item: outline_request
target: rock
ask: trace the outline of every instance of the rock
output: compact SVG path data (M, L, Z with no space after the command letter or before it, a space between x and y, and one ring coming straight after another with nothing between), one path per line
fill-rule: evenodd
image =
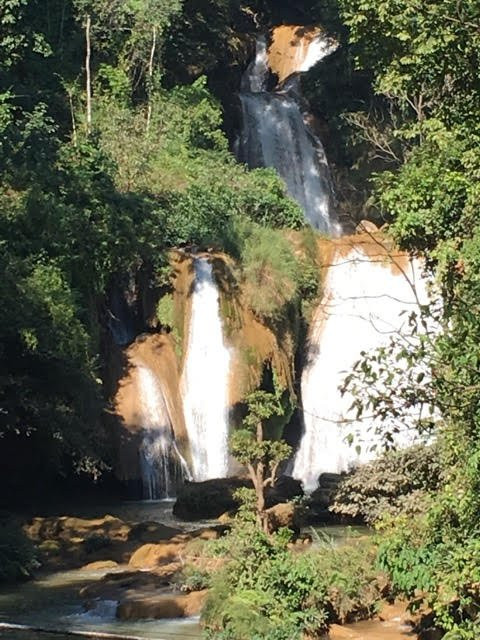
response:
M299 533L300 529L300 520L297 506L292 503L280 503L266 510L268 520L268 524L270 532L274 532L283 527L286 527L293 530L294 532Z
M93 562L89 563L80 568L80 571L94 571L109 570L118 568L118 563L112 560L100 560Z
M182 533L183 532L179 529L167 526L157 522L142 522L132 526L128 535L128 539L145 543L155 543L173 538L173 537Z
M355 229L356 233L376 233L380 230L379 229L376 224L368 220L365 219L360 221L357 225Z
M62 540L66 542L72 542L77 544L92 536L101 536L114 540L127 540L131 527L120 519L107 514L103 518L85 519L67 516L57 517L35 518L24 527L25 534L33 540L39 542L49 539Z
M208 591L204 590L180 595L135 595L127 597L119 603L116 613L117 618L124 620L152 619L179 618L191 617L199 614L203 605L207 592Z
M310 522L334 522L340 519L333 513L329 509L333 502L340 482L345 478L345 474L323 473L319 476L318 483L318 487L311 494L308 499L309 515Z
M100 580L91 583L80 589L80 596L88 601L99 600L120 600L130 595L147 592L151 594L159 591L168 589L174 573L181 568L180 564L166 565L163 569L168 569L168 574L145 571L125 571L107 574Z
M210 519L218 518L227 513L233 516L239 505L232 495L236 490L244 487L253 488L249 480L242 478L226 478L224 479L216 479L198 483L192 482L186 482L179 492L173 511L175 515L183 519L191 520ZM291 500L295 497L303 496L301 482L288 476L281 476L274 487L267 490L266 495L267 508L279 503L283 503ZM224 517L223 523L227 522Z
M220 524L227 525L232 523L234 517L234 513L232 512L226 512L219 516L218 520Z
M289 476L283 475L277 479L274 487L267 490L266 497L267 506L270 507L276 504L288 502L297 497L302 497L304 494L301 482Z
M238 489L244 487L251 487L251 483L247 480L239 478L225 478L223 479L215 479L202 482L187 482L179 489L176 502L173 509L173 513L178 517L187 520L215 519L226 512L238 509L238 503L233 497L233 493Z
M152 543L143 545L133 553L128 563L130 567L143 569L156 567L163 564L167 564L177 560L179 553L184 547L186 543L176 542L165 542L167 543L153 544Z

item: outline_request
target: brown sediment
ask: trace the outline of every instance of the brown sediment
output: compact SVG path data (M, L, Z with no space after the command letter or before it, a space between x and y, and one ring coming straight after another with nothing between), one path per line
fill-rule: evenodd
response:
M397 602L394 604L385 604L382 609L377 619L370 620L344 625L332 625L330 631L324 640L414 640L418 637L417 633L413 630L414 622L408 611L405 603Z
M322 29L318 26L309 26L281 25L273 29L271 35L271 42L268 52L268 59L270 68L279 77L279 84L293 74L299 72L308 52L308 47L314 39L322 33Z

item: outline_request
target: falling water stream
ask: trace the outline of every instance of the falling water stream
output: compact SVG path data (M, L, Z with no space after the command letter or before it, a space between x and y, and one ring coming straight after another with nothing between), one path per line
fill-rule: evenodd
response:
M203 257L194 259L194 277L189 335L182 382L182 392L186 425L189 438L193 468L193 476L196 481L225 477L228 470L228 394L231 358L230 348L225 344L220 308L219 293L213 274L212 266L208 259Z
M378 440L371 417L359 420L350 409L353 399L348 393L342 396L339 389L345 377L359 358L362 351L369 351L386 344L390 337L399 334L408 321L409 313L418 309L418 301L426 302L428 298L420 267L415 261L408 261L403 269L396 269L379 257L375 258L366 254L360 247L353 246L347 254L338 252L328 269L324 290L324 295L315 317L301 383L304 432L295 460L293 476L303 481L306 491L315 489L320 474L324 472L340 473L349 469L352 465L368 461L375 455L371 448ZM410 444L414 436L407 428L397 439L398 446ZM346 438L354 430L354 447L347 443Z
M178 449L174 436L169 412L160 383L151 370L144 366L138 366L138 374L139 396L141 412L141 420L143 428L143 437L140 449L140 467L143 489L143 497L150 500L173 497L175 493L175 487L181 480L190 477L188 466Z
M242 130L238 143L238 157L251 168L266 167L275 168L286 184L289 193L302 209L308 222L316 229L330 235L338 235L338 226L335 214L331 206L331 185L328 165L322 143L305 123L298 96L298 83L292 80L273 92L268 92L266 87L269 74L267 49L265 38L260 37L257 42L256 58L249 67L242 81L241 99L243 122ZM298 72L306 71L333 50L327 39L319 37L306 44L300 40L295 64Z

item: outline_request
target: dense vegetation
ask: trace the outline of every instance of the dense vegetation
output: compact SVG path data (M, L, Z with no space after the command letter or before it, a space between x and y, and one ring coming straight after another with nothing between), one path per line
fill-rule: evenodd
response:
M345 482L335 509L380 523L378 564L390 577L394 592L433 609L436 624L448 639L472 640L480 635L480 519L480 314L479 129L480 1L346 0L298 3L257 1L143 0L120 2L78 0L5 0L0 3L0 264L3 276L0 282L0 481L6 490L76 472L98 477L110 462L102 418L107 399L104 376L111 292L125 276L147 279L152 289L169 289L168 250L191 245L224 250L239 262L249 306L259 318L272 321L317 288L310 266L301 262L279 229L301 229L302 215L272 170L245 171L230 154L231 111L225 119L219 99L231 107L233 88L252 51L252 38L259 26L273 20L324 21L343 41L330 67L314 70L304 80L307 96L335 134L340 199L389 224L389 232L401 247L421 257L441 299L410 319L411 334L375 354L367 354L345 382L356 395L356 409L373 411L381 424L405 425L412 405L426 407L420 429L435 435L437 444L426 452L385 457L374 467L385 495L369 494L366 469ZM329 623L371 613L379 595L366 593L376 567L364 564L365 553L291 555L284 534L269 537L246 518L224 541L225 569L215 576L204 619L211 633L223 638L287 638L300 629L316 637ZM0 552L10 574L26 573L34 555L21 541L12 552L11 531L3 530ZM353 603L344 616L332 599L341 582ZM344 179L347 168L355 180Z
M439 449L438 456L445 477L440 491L423 505L423 516L413 519L399 514L386 529L380 551L380 564L391 574L396 592L412 597L417 594L433 609L438 626L452 638L476 638L479 634L478 548L479 502L479 390L478 345L480 327L478 309L479 227L477 212L480 203L478 149L480 96L478 80L480 3L474 0L459 3L447 0L425 3L339 0L341 13L350 33L350 50L357 66L373 73L375 91L386 105L380 119L374 110L364 114L361 131L364 139L379 155L389 155L390 168L372 175L372 203L382 217L390 223L391 232L400 246L425 258L426 267L442 297L442 305L423 309L423 318L411 318L412 337L366 360L350 381L362 403L384 418L391 412L396 420L407 417L409 405L423 403L437 419L421 426L436 429ZM420 362L430 373L407 376ZM421 335L433 320L439 328L437 334Z
M285 187L269 169L249 172L235 162L228 149L221 106L213 96L202 73L236 61L238 67L249 50L247 33L256 29L249 3L216 2L213 13L206 3L156 0L106 2L14 0L2 3L0 55L0 162L1 188L0 263L2 268L0 324L1 348L0 396L1 482L14 487L31 485L31 478L47 479L80 471L97 478L109 463L109 448L102 421L108 393L104 388L105 348L109 341L110 293L127 279L143 277L154 290L169 282L168 249L190 245L223 249L245 264L245 279L252 282L252 307L261 314L274 316L278 307L299 296L301 285L293 252L273 228L300 228L304 222L299 208L285 195ZM284 288L256 300L261 280L257 264L271 265ZM183 58L188 50L197 61L194 71ZM211 43L218 38L223 42L213 58ZM237 33L231 25L234 18L241 26Z

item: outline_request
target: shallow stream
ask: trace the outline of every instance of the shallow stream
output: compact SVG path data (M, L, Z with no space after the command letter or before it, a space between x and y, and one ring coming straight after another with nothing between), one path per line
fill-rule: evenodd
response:
M86 637L103 639L154 640L197 640L202 637L198 618L165 620L123 621L115 618L116 601L99 600L93 609L85 612L79 592L82 587L101 579L107 571L88 571L76 569L67 571L46 574L26 583L0 589L0 638L7 640L71 640L76 637ZM71 515L88 518L101 517L108 513L129 522L140 522L153 521L188 531L215 523L211 521L197 522L186 522L176 519L172 512L172 502L161 501L157 502L133 502L96 506L60 509L42 515L61 515L64 511ZM336 546L351 536L365 535L368 530L364 527L349 528L336 525L308 528L304 532L312 534L314 544L322 545L327 541ZM378 640L378 623L363 623L363 635L341 636L371 640ZM389 636L390 629L383 628L385 639L397 640L408 636L401 635ZM6 628L7 624L27 627L22 629Z

